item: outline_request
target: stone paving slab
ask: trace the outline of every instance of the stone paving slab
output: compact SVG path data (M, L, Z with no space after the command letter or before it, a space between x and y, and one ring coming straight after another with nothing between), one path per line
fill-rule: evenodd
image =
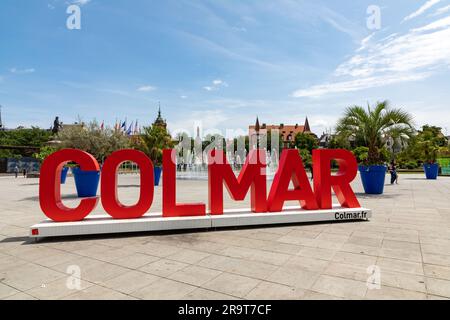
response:
M28 238L29 227L45 219L39 208L37 180L0 176L0 299L430 299L450 299L450 178L442 177L435 181L426 180L422 174L402 174L398 185L386 185L384 195L372 196L364 194L358 177L353 186L362 206L373 209L373 216L369 222L352 222L221 229L214 231L165 232L44 239L36 243ZM178 200L185 202L207 201L207 182L182 180L178 182ZM135 175L120 175L119 180L119 198L130 205L137 200L139 180ZM77 206L73 178L69 176L67 184L62 187L64 202L70 206ZM225 194L225 208L241 208L250 206L248 198L243 202L234 202ZM156 187L152 212L161 211L161 189ZM380 271L381 287L373 289L373 277L369 278L374 270ZM100 205L93 214L103 213Z

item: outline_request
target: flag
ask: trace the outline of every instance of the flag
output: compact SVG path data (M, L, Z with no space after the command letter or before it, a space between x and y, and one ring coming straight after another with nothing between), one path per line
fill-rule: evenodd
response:
M132 122L129 127L127 131L126 132L126 133L129 137L132 133L133 122Z
M104 121L103 121L100 127L101 130L104 130Z
M120 128L121 130L122 128L125 132L126 128L126 119L122 124Z
M135 124L134 133L135 135L138 134L138 120L136 120Z
M117 132L119 129L119 123L116 117L115 127L114 125L114 130Z

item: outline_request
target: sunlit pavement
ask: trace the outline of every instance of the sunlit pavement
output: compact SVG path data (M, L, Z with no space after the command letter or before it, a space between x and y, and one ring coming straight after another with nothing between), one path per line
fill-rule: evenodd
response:
M373 218L367 222L330 223L175 233L153 233L52 239L44 239L36 243L27 237L30 226L43 220L38 201L38 180L0 176L0 299L259 299L450 299L450 178L441 177L436 181L426 181L423 174L409 174L400 176L400 185L386 185L385 194L378 196L363 195L359 177L353 185L362 205L373 210ZM207 181L178 181L178 201L207 201ZM120 176L119 196L123 203L132 204L138 197L139 180L136 175ZM76 205L73 179L69 177L67 184L63 187L64 201L69 205ZM159 211L161 206L161 190L157 187L151 211ZM249 202L232 202L226 194L225 208L249 207ZM95 212L102 212L100 205Z

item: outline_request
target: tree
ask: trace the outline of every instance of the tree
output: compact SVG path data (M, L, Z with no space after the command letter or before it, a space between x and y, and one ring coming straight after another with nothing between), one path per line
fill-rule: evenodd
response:
M422 127L422 130L417 134L416 146L417 150L416 154L418 154L421 160L426 163L435 163L440 152L445 149L447 143L445 138L441 131L440 127L426 125Z
M349 137L342 134L336 134L331 137L328 148L333 149L345 149L349 150L351 149L351 145L349 139L347 138Z
M170 135L165 128L160 126L154 125L153 126L145 127L143 129L143 134L139 138L133 145L136 149L140 150L147 154L153 162L155 166L161 166L162 162L163 150L173 148L174 144Z
M33 154L33 157L37 159L41 162L42 162L50 155L56 151L57 151L57 148L50 146L45 146L40 149L40 152L36 153Z
M309 151L309 153L312 153L312 150L318 148L318 141L312 134L306 133L298 133L295 137L295 146L299 149L304 149Z
M58 134L56 138L61 142L57 149L73 148L82 150L87 152L94 156L99 162L103 162L105 158L115 151L128 148L130 145L130 138L121 133L109 128L101 129L97 121L92 121L86 126L74 126L63 128Z
M47 130L41 129L37 127L33 127L30 129L24 129L26 128L4 131L0 131L0 145L5 146L32 147L31 149L26 148L18 149L6 149L0 150L0 158L4 157L11 158L20 158L26 156L30 156L36 151L32 149L34 149L43 147L50 139L51 135L51 132Z
M352 151L352 152L359 163L363 163L366 161L367 161L369 149L366 147L360 146L362 147L358 147L353 150Z
M6 131L0 131L0 145L17 146L22 146L41 147L45 145L49 141L51 136L51 132L47 130L41 129L37 127L33 127L30 129L18 129Z
M283 134L278 130L274 130L274 132L271 132L273 131L269 129L267 132L267 150L271 150L270 151L273 149L278 151L278 155L280 155L283 148ZM274 136L278 135L278 141L273 141L273 144L272 141L272 133Z
M303 162L303 163L306 168L311 168L312 166L312 156L310 152L308 150L304 149L300 149L298 150Z
M202 150L213 150L211 149L225 150L226 148L226 140L222 135L218 134L208 134L204 139L202 142Z
M234 152L236 152L238 151L238 147L240 147L239 143L243 144L244 149L245 147L246 152L249 152L249 136L247 135L245 136L239 136L233 139L233 144L234 144L233 148Z
M336 130L338 134L348 137L354 137L356 146L364 146L368 148L367 163L369 165L379 164L385 162L385 147L387 139L395 132L396 135L404 135L410 137L413 133L412 116L408 113L400 109L394 109L390 107L388 101L384 101L377 103L373 110L369 105L367 110L359 106L355 106L347 108L343 117L338 122Z

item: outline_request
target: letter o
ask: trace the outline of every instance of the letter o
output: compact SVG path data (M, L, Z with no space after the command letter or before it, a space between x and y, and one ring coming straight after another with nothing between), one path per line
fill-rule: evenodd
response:
M153 201L154 189L154 174L152 161L141 151L129 149L124 149L112 153L106 160L102 168L101 183L101 200L104 210L115 219L125 219L138 218L145 214L150 208ZM118 198L117 187L117 171L121 163L127 161L133 161L140 167L140 194L138 202L132 206L126 206L121 203Z

